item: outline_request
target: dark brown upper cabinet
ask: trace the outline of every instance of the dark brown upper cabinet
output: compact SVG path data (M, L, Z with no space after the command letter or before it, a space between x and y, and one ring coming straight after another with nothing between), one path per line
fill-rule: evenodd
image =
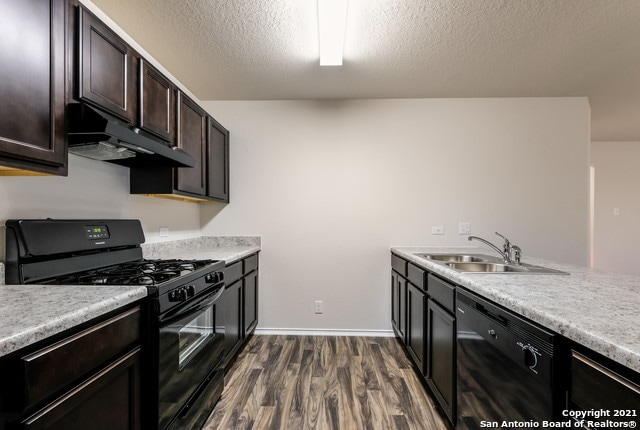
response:
M194 168L138 167L130 169L130 193L202 203L214 201L229 203L229 132L192 100L177 90L177 119L176 144L183 150L191 154L197 160Z
M139 101L140 105L139 114L139 120L140 128L159 137L172 144L175 140L175 118L176 106L175 95L176 89L172 82L143 59L140 59L140 92Z
M196 165L192 168L188 168L176 169L176 186L177 190L202 196L206 194L206 169L205 156L207 117L206 112L192 100L182 93L178 91L178 124L177 129L178 137L177 141L179 147L197 159Z
M44 174L67 175L67 149L65 123L65 71L66 57L65 30L67 0L22 0L18 1L0 1L0 175L19 175Z
M207 154L207 196L223 202L229 202L229 132L213 118L208 117Z
M138 78L136 71L138 60L136 53L129 45L97 18L82 7L78 7L79 12L78 19L79 36L78 41L78 98L103 109L129 123L135 123L137 112L137 100Z

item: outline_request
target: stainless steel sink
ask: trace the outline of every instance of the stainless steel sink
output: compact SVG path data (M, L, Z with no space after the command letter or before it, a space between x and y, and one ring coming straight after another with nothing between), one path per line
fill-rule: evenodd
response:
M504 263L500 257L481 254L459 253L421 253L416 256L458 271L468 273L505 274L555 274L568 275L568 273L550 268L525 263L517 264L510 264Z
M455 269L466 272L481 272L485 273L504 272L527 272L528 270L521 266L512 265L497 263L475 262L449 262L445 265Z
M490 256L479 254L417 254L417 256L431 260L442 262L488 262L493 261L496 259Z

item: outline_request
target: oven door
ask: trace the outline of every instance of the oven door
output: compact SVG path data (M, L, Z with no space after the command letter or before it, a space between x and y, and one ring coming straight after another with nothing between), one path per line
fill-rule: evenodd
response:
M224 285L216 285L215 290L200 297L196 297L160 316L159 322L158 355L159 365L158 369L159 407L159 428L164 429L171 424L171 428L186 428L180 423L191 422L194 414L201 415L203 410L211 410L220 396L223 386L223 371L220 367L225 353L224 328L219 325L224 323L224 311L218 308ZM202 398L208 399L209 406L202 404ZM194 403L198 405L197 411L193 407Z

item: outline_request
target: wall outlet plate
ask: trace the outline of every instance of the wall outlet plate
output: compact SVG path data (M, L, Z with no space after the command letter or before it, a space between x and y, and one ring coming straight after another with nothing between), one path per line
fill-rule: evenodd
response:
M432 226L431 229L431 234L434 235L444 235L444 227L442 226Z

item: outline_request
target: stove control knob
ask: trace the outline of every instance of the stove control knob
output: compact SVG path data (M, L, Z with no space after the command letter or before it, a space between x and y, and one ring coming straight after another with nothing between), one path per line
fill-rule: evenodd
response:
M194 285L187 285L185 288L187 297L190 298L195 296L196 290Z
M173 291L169 292L169 301L174 302L183 302L187 300L187 292L186 288L182 287L179 288Z
M222 272L212 272L206 275L205 276L205 282L210 283L218 283L222 281L223 280L223 276Z

